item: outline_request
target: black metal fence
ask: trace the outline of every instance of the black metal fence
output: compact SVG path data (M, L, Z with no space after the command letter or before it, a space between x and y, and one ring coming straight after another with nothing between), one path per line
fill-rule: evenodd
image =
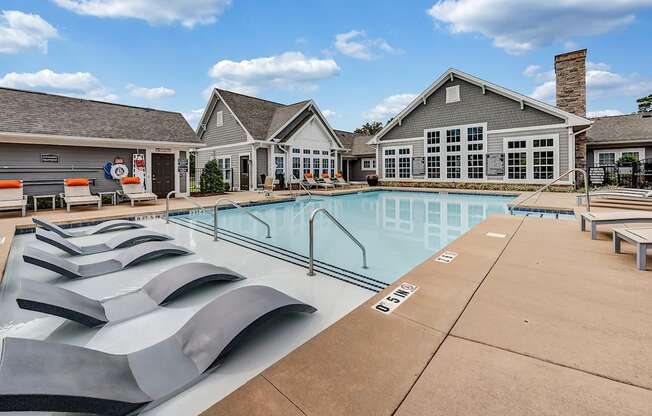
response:
M589 173L590 183L592 187L609 186L614 186L630 188L641 188L645 189L652 188L652 159L646 159L637 161L628 161L618 162L614 165L594 167L589 168Z
M190 192L201 192L201 176L203 172L203 168L197 168L193 171L195 172L191 171L190 180ZM226 170L228 172L222 171L222 177L223 181L229 185L229 189L232 190L233 188L234 172L233 168Z

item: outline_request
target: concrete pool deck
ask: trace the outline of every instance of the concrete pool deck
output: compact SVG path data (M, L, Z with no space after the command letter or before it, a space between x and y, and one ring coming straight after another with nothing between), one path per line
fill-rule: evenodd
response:
M631 246L621 255L613 254L606 226L597 241L591 241L587 233L580 233L578 222L526 217L492 216L444 249L459 253L451 264L434 262L436 255L402 277L386 292L379 294L260 374L235 392L206 411L203 415L392 415L472 415L572 414L577 415L648 415L652 401L652 357L648 352L652 343L652 280L648 272L637 272ZM390 315L383 315L370 307L403 281L415 284L420 288ZM505 234L505 238L489 237L486 233Z
M386 291L374 297L258 375L223 400L206 410L203 415L421 415L425 414L472 415L570 414L579 415L647 415L652 401L652 310L652 279L649 273L636 271L633 247L624 244L622 255L613 254L608 226L600 227L599 240L591 241L588 233L581 233L577 221L499 215L490 217L443 249L459 253L453 262L447 264L433 261L440 251L404 276ZM57 215L51 219L70 222L129 216L160 215L165 205L161 206L108 206L101 210L92 209L71 213L42 211L43 216ZM390 315L381 314L370 307L404 281L420 288ZM525 207L582 211L576 204L575 193L545 193L529 200ZM14 227L30 226L32 219L16 217L0 221L0 238L8 236L9 243L0 244L0 267L10 246ZM227 196L239 201L267 199L260 194L239 192ZM181 210L193 208L186 200L174 200L173 209ZM278 199L287 198L287 194L275 193ZM199 202L208 205L218 197Z

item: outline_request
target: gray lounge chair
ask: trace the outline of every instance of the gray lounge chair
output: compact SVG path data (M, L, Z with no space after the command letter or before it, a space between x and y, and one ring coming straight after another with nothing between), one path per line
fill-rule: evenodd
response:
M103 243L81 246L75 244L55 233L41 229L36 229L36 239L56 247L72 255L87 255L100 253L135 245L151 241L157 241L172 240L170 236L146 229L136 229L123 232Z
M111 354L82 347L21 338L4 338L0 361L0 411L32 411L89 413L109 415L121 415L152 408L199 381L204 373L221 364L229 352L246 339L244 335L253 334L252 330L276 315L290 313L314 313L315 308L272 288L263 286L244 286L219 297L200 310L177 332L169 338L144 349L127 354Z
M621 253L621 242L624 240L636 246L637 267L639 271L647 271L647 252L648 248L652 247L652 228L624 229L613 229L613 244L615 253Z
M588 213L582 213L580 217L580 225L581 231L586 231L587 223L590 223L591 229L591 239L594 240L597 238L597 226L605 224L647 223L652 223L652 212L644 211L621 211L617 212L600 212L596 213L592 212Z
M112 298L97 300L89 298L68 290L49 284L23 279L16 301L20 308L62 317L90 327L123 320L152 311L159 305L172 301L194 287L210 282L231 282L246 279L241 275L228 269L208 263L200 263L195 262L180 265L160 273L149 282L141 289Z
M33 217L32 220L35 224L46 230L54 232L65 238L88 236L106 232L137 228L144 228L144 225L132 221L124 220L114 220L106 221L83 230L77 230L75 231L63 228L41 217Z
M23 253L23 260L28 263L33 264L58 273L66 277L74 279L93 277L122 270L135 264L162 256L169 255L181 255L193 253L191 251L183 247L172 244L168 242L149 242L140 244L118 254L113 258L93 263L83 264L74 263L66 259L36 248L30 246L26 247Z

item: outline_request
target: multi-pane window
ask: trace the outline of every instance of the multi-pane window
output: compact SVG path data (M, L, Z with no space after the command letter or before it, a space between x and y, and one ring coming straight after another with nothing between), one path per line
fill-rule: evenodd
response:
M637 152L623 152L621 157L626 158L632 158L638 161L639 159L639 153Z
M467 166L468 168L468 179L483 179L484 175L483 162L484 154L468 154Z
M547 139L534 139L533 142L533 147L537 148L542 147L553 147L554 145L554 141L551 137Z
M399 178L411 178L411 159L410 152L411 154L410 148L399 148L399 158L398 162L399 170Z
M553 179L554 173L554 151L550 150L544 151L533 151L533 175L534 179Z
M376 163L375 159L371 158L365 158L367 159L362 159L362 170L375 170L376 166L375 161Z
M299 157L293 157L292 160L292 173L293 177L299 179L301 176L301 158Z
M221 171L222 172L223 180L229 183L230 183L231 177L231 160L230 156L225 158L216 158L216 160L218 167Z
M303 154L309 154L307 155L311 154L311 153L310 149L303 149Z
M427 156L426 163L427 161L427 178L432 179L436 179L440 178L440 156Z
M509 141L508 144L508 149L525 149L527 146L527 142L524 140L517 140L513 141Z
M329 155L329 151L322 150L321 153L323 155L329 156L327 155Z
M328 173L329 169L329 159L322 159L322 173Z
M301 149L297 148L293 148L292 151L292 153L301 153Z
M384 168L385 177L388 178L395 178L396 176L396 159L394 158L385 158L384 160L385 170Z
M527 179L527 152L511 152L507 154L507 163L508 179Z
M330 159L330 175L331 177L335 177L335 159Z
M312 154L317 155L321 154L320 153L320 150L314 150L313 149Z
M439 144L440 146L440 131L429 131L426 135L426 142L427 150L426 148L427 153L439 153L440 149Z
M312 158L313 175L315 178L319 177L320 173L320 159L318 158L314 158L313 160Z
M275 156L275 177L284 175L284 157L282 156Z
M447 179L461 179L461 155L447 155L446 158L447 165L446 167Z
M446 131L446 143L457 143L461 142L461 130L459 129L451 129Z
M599 165L602 166L611 166L615 165L615 161L616 161L615 157L615 153L599 153Z

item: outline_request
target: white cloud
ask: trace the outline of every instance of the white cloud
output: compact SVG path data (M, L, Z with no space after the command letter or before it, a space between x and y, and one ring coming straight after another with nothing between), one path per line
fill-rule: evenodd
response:
M364 31L353 30L348 32L335 35L335 41L334 46L336 50L343 54L357 59L370 60L380 57L383 53L394 54L400 54L402 51L391 46L388 42L381 38L369 39Z
M111 18L132 18L144 20L151 24L171 24L179 22L186 27L191 28L198 24L213 24L217 19L231 3L231 0L53 0L57 5L82 15Z
M592 118L610 116L616 116L625 114L622 111L614 109L606 109L604 110L588 111L587 113L587 117Z
M417 97L417 94L397 94L385 98L372 109L363 113L363 117L367 120L378 121L386 121L400 112L411 102Z
M608 96L608 97L619 96L639 96L646 91L652 91L652 80L641 76L638 74L620 74L612 71L610 65L603 63L599 63L587 62L586 82L587 86L587 96L593 99ZM556 80L554 71L542 71L535 65L530 65L525 70L523 74L541 83L535 87L530 95L536 99L549 102L554 104L556 92Z
M339 75L340 69L335 60L329 59L309 58L298 52L286 52L279 55L239 61L223 60L216 63L209 69L209 74L215 81L214 86L225 89L254 95L265 89L274 88L312 90L317 88L316 82ZM205 95L211 94L212 86L205 91Z
M47 52L48 40L53 39L58 37L58 32L55 28L39 16L34 14L28 14L18 11L2 11L0 14L0 53L15 53L27 49L37 48L44 52Z
M199 122L204 111L204 108L198 108L200 109L191 110L187 112L183 112L182 114L193 128L196 128L198 123Z
M150 88L142 87L131 84L127 85L127 89L132 96L149 100L155 100L160 99L166 97L170 97L175 95L175 90L161 86L161 87Z
M337 112L334 111L329 109L324 109L326 110L321 111L322 115L328 119L332 119L336 117L337 116Z
M466 33L479 33L492 40L495 47L501 48L512 54L521 54L543 46L560 43L568 47L576 45L570 38L603 34L617 28L625 26L634 21L636 12L652 5L652 0L616 0L606 1L584 0L557 0L535 1L511 0L438 0L427 12L437 24L444 24L450 32L455 34Z
M0 79L0 86L11 88L35 90L43 91L76 97L83 98L107 101L113 101L117 99L117 96L109 92L107 88L102 85L98 79L88 72L64 73L58 73L48 69L44 69L34 73L8 73Z

